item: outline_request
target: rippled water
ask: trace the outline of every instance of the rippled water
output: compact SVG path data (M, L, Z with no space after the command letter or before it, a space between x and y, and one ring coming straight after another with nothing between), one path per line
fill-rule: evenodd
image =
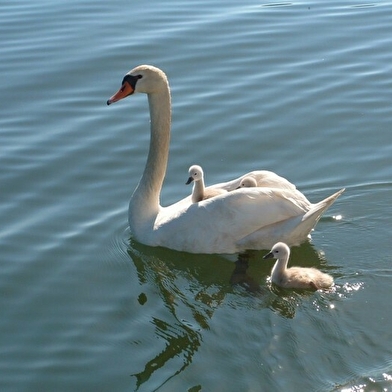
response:
M390 138L392 84L391 3L321 2L165 2L131 3L118 0L105 3L85 1L49 2L8 1L3 4L0 19L2 104L0 110L1 257L0 390L9 391L261 391L392 391L391 300L391 145ZM261 260L264 252L253 252L243 260L216 255L195 255L148 247L132 242L127 226L128 200L142 173L148 146L148 110L145 96L136 96L107 108L105 102L118 88L125 72L143 62L161 67L170 79L173 102L173 127L169 165L161 199L166 206L191 192L184 184L190 164L202 164L208 184L228 180L253 169L270 169L289 179L314 202L345 186L346 190L318 224L310 242L293 249L292 262L319 268L333 275L337 284L332 292L307 293L278 290L267 282L273 262Z

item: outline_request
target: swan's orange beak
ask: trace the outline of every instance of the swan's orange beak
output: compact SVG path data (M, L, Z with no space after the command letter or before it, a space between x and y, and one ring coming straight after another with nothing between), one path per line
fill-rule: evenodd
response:
M134 93L134 89L132 87L129 83L130 82L125 81L122 85L120 89L107 101L107 105L109 105L118 101Z

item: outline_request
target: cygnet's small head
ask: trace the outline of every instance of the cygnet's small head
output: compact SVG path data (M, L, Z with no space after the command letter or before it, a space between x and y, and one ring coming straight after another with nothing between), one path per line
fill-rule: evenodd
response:
M236 188L238 189L246 187L246 188L251 187L257 187L257 183L256 179L252 178L254 177L247 177L243 178L240 183L240 185Z
M286 244L282 242L277 242L272 248L270 252L263 257L265 259L271 258L278 259L286 258L288 257L290 253L290 249Z
M140 65L127 73L122 80L121 88L107 101L107 106L137 92L140 92L150 94L160 90L162 88L167 87L168 83L166 76L160 69L149 65Z
M193 182L197 182L198 181L203 180L204 175L203 171L201 167L197 165L192 165L189 169L188 174L189 172L189 177L186 183L186 185L188 185Z

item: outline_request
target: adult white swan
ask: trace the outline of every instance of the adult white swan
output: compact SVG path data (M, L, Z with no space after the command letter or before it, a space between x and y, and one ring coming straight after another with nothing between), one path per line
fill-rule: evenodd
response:
M141 179L131 198L129 208L129 222L131 233L136 240L149 246L161 246L177 250L195 253L235 253L250 249L270 249L277 241L284 241L290 246L304 242L323 213L337 198L343 191L343 189L316 204L310 203L302 193L286 180L270 172L252 172L232 181L214 186L231 191L197 203L192 203L190 196L172 205L165 207L160 206L160 194L167 166L171 124L171 99L168 81L165 74L158 68L146 65L141 65L128 72L123 79L121 89L107 101L108 105L136 92L142 92L148 94L151 122L150 146L145 168ZM267 181L263 184L271 183L274 187L256 187L235 189L240 185L241 179L250 174L258 181Z

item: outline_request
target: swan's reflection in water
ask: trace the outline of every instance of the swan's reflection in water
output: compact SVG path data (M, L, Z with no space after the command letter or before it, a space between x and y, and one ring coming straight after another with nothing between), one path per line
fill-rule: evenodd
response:
M225 306L236 307L250 307L262 310L269 309L286 318L293 318L302 295L312 295L277 289L267 282L273 263L262 261L262 256L269 250L249 252L235 256L237 260L233 262L232 258L219 255L196 255L159 248L151 248L131 241L128 252L136 268L140 286L147 284L153 286L162 304L156 314L148 314L149 320L154 326L155 336L165 342L164 349L158 352L146 363L142 371L134 375L137 380L137 389L150 378L154 373L164 368L169 361L176 361L177 366L171 367L177 369L165 378L165 383L188 367L192 362L203 341L203 333L210 329L211 320L218 309ZM320 257L310 244L304 244L300 248L301 255L313 265L320 265ZM142 291L137 299L142 306L149 301L148 296ZM296 248L293 252L295 257Z

